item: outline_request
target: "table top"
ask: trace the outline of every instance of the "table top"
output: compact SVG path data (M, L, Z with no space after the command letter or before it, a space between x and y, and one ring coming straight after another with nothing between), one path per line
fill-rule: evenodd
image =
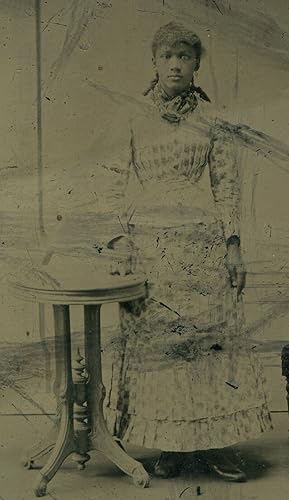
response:
M124 276L112 275L105 269L99 269L94 260L66 258L64 259L55 259L47 266L28 267L13 275L11 274L7 280L8 290L14 296L23 300L44 303L75 305L88 304L99 304L130 301L146 296L147 291L145 275L130 275Z

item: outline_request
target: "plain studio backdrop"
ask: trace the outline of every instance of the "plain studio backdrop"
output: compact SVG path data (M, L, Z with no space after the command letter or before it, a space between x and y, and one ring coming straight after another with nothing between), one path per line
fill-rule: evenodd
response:
M1 175L0 224L1 278L22 261L34 261L33 249L38 245L39 201L43 203L44 222L47 246L59 245L68 249L80 245L91 250L98 242L97 213L109 199L109 188L98 175L99 161L111 162L120 157L124 145L118 119L125 115L128 104L139 99L153 75L150 45L153 34L159 26L172 20L186 22L200 35L206 49L197 80L211 98L215 107L231 121L248 124L288 143L289 117L288 61L289 45L288 33L289 9L287 0L255 0L143 0L81 1L59 0L41 1L41 48L43 167L43 192L39 198L39 166L37 162L37 61L34 2L26 0L0 1L1 120L0 125ZM289 309L287 288L289 281L287 261L289 229L288 165L274 163L255 154L244 152L242 159L242 239L248 271L248 286L245 296L248 326L259 325L255 336L260 340L284 340L288 337ZM1 341L5 344L19 342L28 343L39 340L38 310L35 305L23 303L8 296L4 288L1 298ZM110 327L117 323L117 308L104 308L104 325ZM47 336L53 336L50 310L48 309L45 324ZM81 317L75 314L75 330L81 329Z

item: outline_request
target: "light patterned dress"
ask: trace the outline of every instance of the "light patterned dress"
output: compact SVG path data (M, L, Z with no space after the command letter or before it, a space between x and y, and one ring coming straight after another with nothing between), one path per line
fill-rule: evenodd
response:
M109 429L114 435L133 444L165 451L189 451L225 447L241 441L257 437L263 432L272 428L264 375L250 340L245 333L242 301L237 301L235 289L231 288L226 262L226 239L232 235L239 235L239 216L240 196L238 168L238 156L233 137L220 121L210 119L202 102L181 123L171 123L164 119L153 104L135 111L130 123L129 157L127 163L114 171L120 193L113 195L123 202L121 224L129 244L127 258L116 249L116 262L121 272L145 273L148 281L147 298L121 305L121 333L112 340L110 347L113 351L114 357L105 413Z

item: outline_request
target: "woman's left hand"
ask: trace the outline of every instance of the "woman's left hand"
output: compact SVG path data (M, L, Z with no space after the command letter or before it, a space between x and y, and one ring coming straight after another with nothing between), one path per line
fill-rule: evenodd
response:
M241 254L240 245L233 243L235 244L229 244L227 251L227 255L226 260L227 266L229 273L231 285L233 288L237 288L237 297L240 296L245 286L246 278L246 272L244 263Z

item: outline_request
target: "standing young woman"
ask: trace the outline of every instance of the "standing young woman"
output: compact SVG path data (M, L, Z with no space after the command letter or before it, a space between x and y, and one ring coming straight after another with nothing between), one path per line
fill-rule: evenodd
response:
M133 444L163 450L154 473L165 478L178 474L189 452L200 451L209 467L225 480L244 481L247 476L227 456L223 449L239 442L257 437L272 427L263 372L244 332L241 294L245 283L245 269L242 261L239 222L240 192L238 156L231 131L209 116L209 99L203 90L194 86L194 74L199 69L202 52L201 41L195 33L176 23L169 23L158 30L153 39L152 48L156 77L145 94L151 109L134 113L130 129L130 153L126 179L133 175L140 189L127 198L125 215L129 231L125 238L117 238L109 245L116 248L127 239L130 249L129 262L135 266L125 272L142 269L148 280L148 295L145 300L121 305L121 337L112 344L115 354L106 413L109 426L116 436Z

